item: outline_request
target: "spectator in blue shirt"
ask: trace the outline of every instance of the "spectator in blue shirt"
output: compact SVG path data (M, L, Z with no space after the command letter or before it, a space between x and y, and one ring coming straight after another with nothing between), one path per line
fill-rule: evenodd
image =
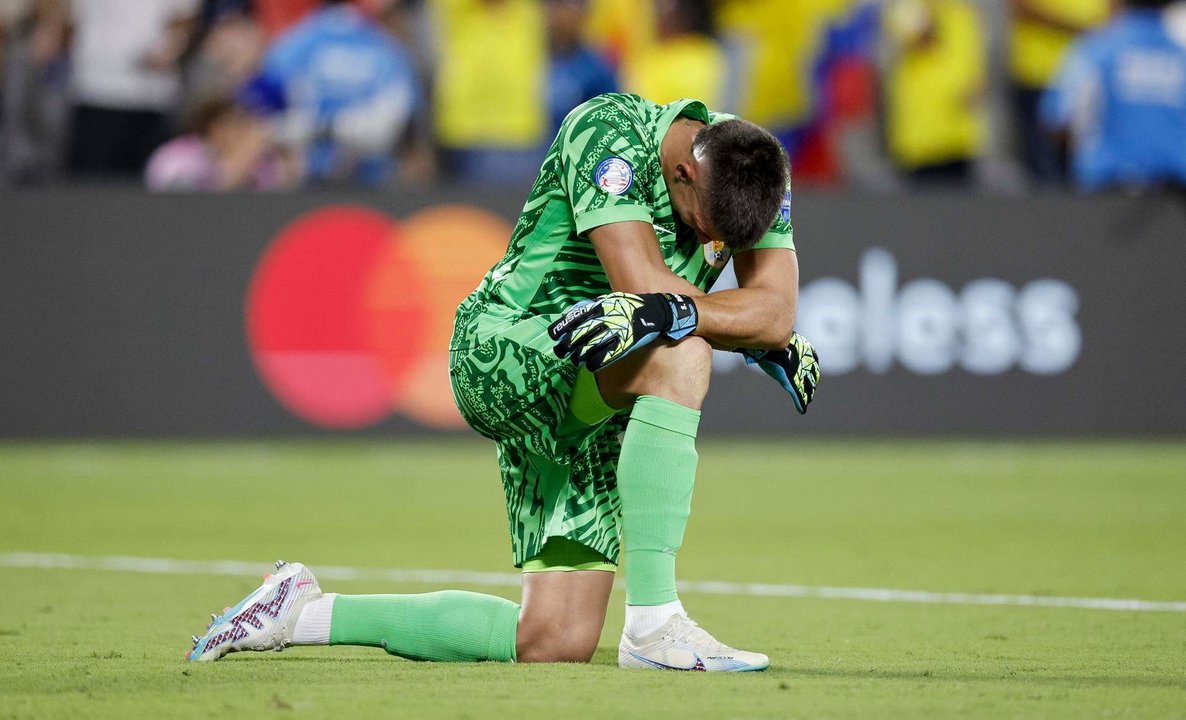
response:
M280 36L265 55L260 73L244 91L244 99L251 107L278 114L280 139L304 148L307 178L312 182L352 181L371 186L386 183L394 173L395 148L407 132L413 115L423 106L413 60L395 38L345 0L324 0L323 7Z
M1054 86L1043 99L1042 116L1048 127L1070 133L1072 179L1080 189L1091 192L1110 188L1145 189L1168 185L1186 186L1186 40L1170 30L1166 8L1174 4L1168 0L1126 0L1126 9L1104 28L1075 42Z
M613 69L606 60L583 43L582 34L587 12L588 0L545 0L545 6L550 58L548 72L547 93L548 110L552 131L547 139L548 144L568 112L581 103L599 94L619 91L617 80Z

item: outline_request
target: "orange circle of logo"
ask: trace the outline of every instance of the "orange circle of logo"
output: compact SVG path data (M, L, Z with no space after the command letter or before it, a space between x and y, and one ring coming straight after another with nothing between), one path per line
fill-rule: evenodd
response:
M453 404L448 377L448 343L456 307L504 252L512 227L498 215L467 206L440 206L421 211L400 224L375 210L352 206L333 206L310 212L288 225L266 250L253 275L246 297L247 341L261 379L281 404L296 416L321 427L347 430L375 425L396 410L427 427L450 429L465 426Z

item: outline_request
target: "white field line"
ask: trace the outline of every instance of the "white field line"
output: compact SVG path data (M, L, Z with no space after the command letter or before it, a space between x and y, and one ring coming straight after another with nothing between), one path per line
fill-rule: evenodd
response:
M1136 612L1163 612L1186 613L1186 601L1149 601L1134 599L1092 598L1021 595L955 593L873 588L813 586L785 584L741 583L718 581L683 581L677 584L681 592L734 596L809 598L934 604L1047 607ZM164 574L209 575L259 577L270 566L266 563L224 560L207 561L121 556L92 556L33 553L2 553L0 557L0 567L17 568L74 569ZM442 585L455 584L500 587L518 587L521 582L521 574L513 573L420 569L385 569L318 565L315 572L321 580L358 581L380 581Z

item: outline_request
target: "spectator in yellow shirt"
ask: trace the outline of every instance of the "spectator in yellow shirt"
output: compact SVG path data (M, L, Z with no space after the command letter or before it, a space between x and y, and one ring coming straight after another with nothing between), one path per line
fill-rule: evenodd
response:
M725 98L728 63L725 51L715 37L712 11L708 0L653 0L656 36L654 41L625 58L622 76L624 89L659 103L667 103L685 97L699 99L710 107L736 110Z
M1115 0L1010 0L1011 19L1010 42L1010 71L1014 111L1025 166L1034 179L1047 182L1063 180L1067 164L1065 149L1042 127L1038 117L1039 102L1044 92L1051 84L1071 43L1081 34L1101 25L1110 17L1116 4Z
M886 128L891 159L917 181L968 182L974 161L981 153L986 139L986 122L982 99L987 60L983 39L984 28L974 7L966 0L891 0L884 8L883 30L890 52L887 82Z
M716 18L730 56L729 94L736 98L735 112L769 129L784 145L793 158L821 112L819 69L828 46L828 34L833 24L842 22L858 4L855 0L718 0Z
M585 30L586 40L601 54L605 57L616 70L621 68L628 58L632 58L643 48L653 44L655 36L654 4L649 0L590 0L588 19Z
M460 180L488 184L530 182L538 169L548 125L546 98L546 78L548 66L544 12L539 0L430 0L429 8L433 15L439 55L434 97L436 137L443 150L446 169Z

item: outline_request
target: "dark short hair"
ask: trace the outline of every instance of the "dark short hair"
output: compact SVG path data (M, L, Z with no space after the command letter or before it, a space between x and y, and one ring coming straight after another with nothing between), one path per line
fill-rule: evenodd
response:
M731 119L707 126L697 133L693 142L693 152L698 160L706 165L706 182L699 190L702 204L706 207L710 219L726 244L733 250L749 249L755 245L771 226L782 205L790 171L786 154L780 143L767 131L754 123L739 119Z

